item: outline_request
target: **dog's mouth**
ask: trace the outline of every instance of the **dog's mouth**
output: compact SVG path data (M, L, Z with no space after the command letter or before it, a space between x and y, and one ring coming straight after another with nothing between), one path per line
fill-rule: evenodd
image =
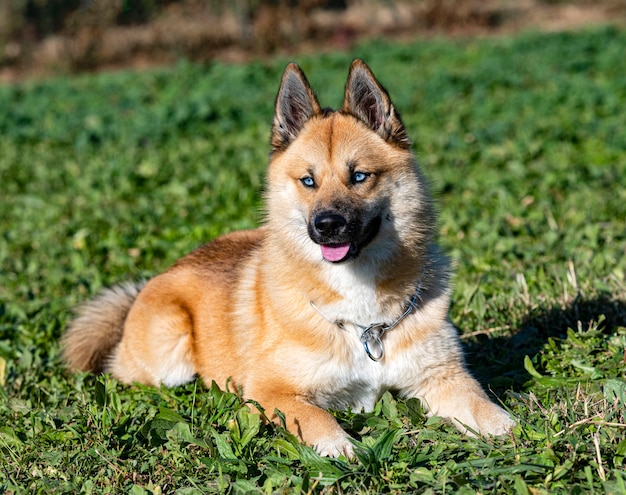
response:
M352 247L352 243L343 243L339 244L321 244L321 249L322 255L324 259L331 262L336 263L340 262L346 259L350 254Z
M323 259L332 263L341 263L357 257L362 249L374 239L380 228L381 220L378 216L364 225L358 220L349 221L340 215L325 213L316 216L314 221L309 226L310 239L320 246Z

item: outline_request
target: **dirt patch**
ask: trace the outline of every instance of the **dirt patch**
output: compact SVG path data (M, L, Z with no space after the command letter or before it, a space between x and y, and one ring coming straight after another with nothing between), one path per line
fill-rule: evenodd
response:
M559 31L609 23L624 25L626 18L626 4L621 0L585 1L571 2L552 0L436 0L381 2L355 0L348 2L311 1L263 3L252 12L244 8L249 3L237 1L221 9L209 8L207 2L176 2L169 5L157 16L142 24L121 26L110 20L111 12L96 7L111 6L111 2L89 2L90 8L79 10L68 18L58 33L39 39L27 39L5 43L0 61L0 83L77 72L150 67L168 65L182 58L202 62L217 60L236 63L277 54L294 56L300 53L321 50L348 49L358 41L380 37L403 40L440 35L463 37L501 35L527 30Z

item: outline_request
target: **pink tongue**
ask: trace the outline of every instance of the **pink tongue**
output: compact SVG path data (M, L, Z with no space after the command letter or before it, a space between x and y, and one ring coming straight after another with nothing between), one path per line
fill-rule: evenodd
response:
M340 261L346 257L350 249L350 243L344 243L346 244L332 245L321 245L322 254L324 258L328 261L335 262Z

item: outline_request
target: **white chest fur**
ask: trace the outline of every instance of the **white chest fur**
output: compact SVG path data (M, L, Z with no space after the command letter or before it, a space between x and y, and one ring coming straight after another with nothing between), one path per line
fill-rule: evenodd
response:
M368 356L360 339L360 329L347 325L343 330L336 326L330 330L334 333L334 343L321 353L312 352L300 360L300 371L305 373L304 380L308 384L310 399L317 405L323 408L360 410L371 411L376 402L385 391L390 390L405 391L408 385L416 382L423 370L423 366L429 359L425 352L421 351L419 346L400 350L396 344L399 335L396 328L383 337L386 351L381 361L374 361Z
M341 329L335 326L332 331L337 333L334 344L328 348L326 353L312 353L300 362L301 369L307 375L304 381L309 384L309 394L312 402L323 408L363 410L368 411L372 409L380 395L390 387L389 367L381 362L375 362L368 357L356 331L351 328Z
M319 308L325 317L331 321L343 321L365 326L375 322L383 322L388 320L379 303L377 295L375 281L376 271L365 266L358 270L349 265L324 266L325 274L324 279L335 292L339 294L342 298L339 302Z

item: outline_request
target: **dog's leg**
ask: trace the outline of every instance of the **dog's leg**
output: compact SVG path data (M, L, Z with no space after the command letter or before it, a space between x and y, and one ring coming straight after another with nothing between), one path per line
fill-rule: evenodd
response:
M327 411L311 404L306 398L293 392L289 393L282 389L276 392L255 387L251 394L265 410L267 417L277 424L281 424L281 418L277 411L284 415L285 425L289 431L306 444L312 446L318 454L324 456L337 457L343 455L349 458L353 458L353 445L348 434L342 429L334 417Z
M451 420L458 429L470 435L474 432L483 435L504 435L516 424L506 411L491 401L478 382L470 375L465 366L461 344L455 327L448 321L431 329L427 337L420 341L420 345L412 348L415 353L409 361L417 364L406 371L404 383L398 389L401 396L420 399L429 416L440 416Z
M476 380L470 376L461 363L452 364L447 363L440 368L435 376L431 375L427 380L423 380L416 394L409 394L418 396L428 411L429 416L439 416L450 419L459 430L471 435L475 432L485 436L492 435L503 435L509 432L515 423L506 411L491 401Z
M105 367L108 372L125 383L135 382L152 385L176 386L191 381L195 375L192 354L192 319L185 308L171 300L167 293L159 290L159 284L147 285L140 294L127 317L122 338Z

